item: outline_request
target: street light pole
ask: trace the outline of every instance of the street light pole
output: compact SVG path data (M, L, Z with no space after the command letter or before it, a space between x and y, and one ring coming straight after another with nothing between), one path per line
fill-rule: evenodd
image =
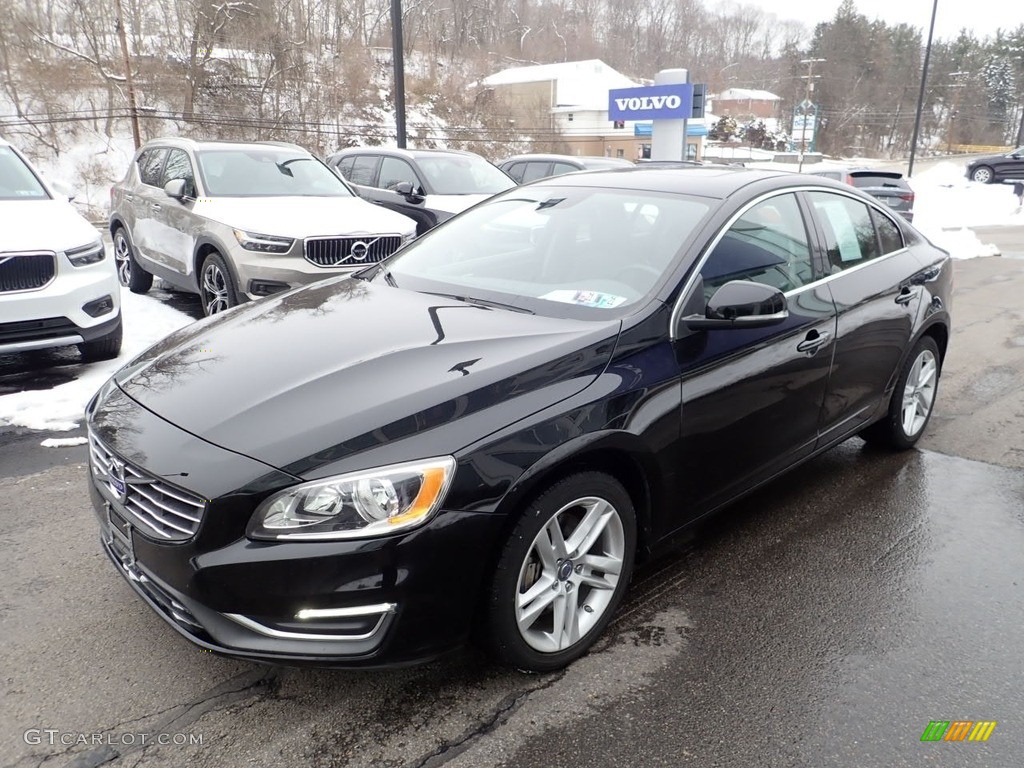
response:
M908 167L907 178L912 176L914 162L923 108L928 70L932 45L934 29L937 12L938 0L934 0L928 37L926 47L914 127L912 137Z
M803 59L799 63L808 65L808 75L804 76L807 81L807 85L805 99L801 106L803 119L801 129L801 147L799 155L798 168L798 172L802 172L802 168L806 149L806 134L809 104L811 106L811 96L813 89L813 67L815 63L824 63L827 59L819 58Z

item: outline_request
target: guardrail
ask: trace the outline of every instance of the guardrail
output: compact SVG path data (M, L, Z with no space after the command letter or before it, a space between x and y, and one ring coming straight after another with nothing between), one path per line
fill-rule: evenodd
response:
M1013 147L1002 145L978 145L954 144L949 149L954 153L967 154L973 154L984 153L993 154L1009 152Z

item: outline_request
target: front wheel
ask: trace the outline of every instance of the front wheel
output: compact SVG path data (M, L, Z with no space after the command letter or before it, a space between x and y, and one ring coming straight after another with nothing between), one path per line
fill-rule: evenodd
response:
M932 413L937 390L941 364L938 346L932 337L926 336L921 338L910 354L901 372L891 399L888 413L885 418L862 431L861 436L865 441L902 450L911 448L921 437Z
M123 335L122 321L119 319L114 330L99 338L77 344L83 362L89 363L116 358L120 353Z
M215 251L211 251L204 259L200 277L200 292L204 316L214 315L238 304L237 293L230 273L221 255Z
M974 170L971 175L971 179L976 182L983 183L991 183L994 179L994 174L991 168L984 166L980 166Z
M488 603L487 640L493 655L500 661L528 672L545 672L561 668L583 655L607 627L627 588L632 571L636 541L636 516L630 497L616 479L599 472L581 472L557 482L533 501L517 524L505 546L495 572Z

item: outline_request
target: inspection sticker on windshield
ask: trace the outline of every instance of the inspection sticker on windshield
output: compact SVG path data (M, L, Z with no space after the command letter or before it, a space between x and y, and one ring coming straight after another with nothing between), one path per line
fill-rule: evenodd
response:
M627 298L611 294L593 291L556 290L542 296L539 298L597 308L613 308L625 302Z

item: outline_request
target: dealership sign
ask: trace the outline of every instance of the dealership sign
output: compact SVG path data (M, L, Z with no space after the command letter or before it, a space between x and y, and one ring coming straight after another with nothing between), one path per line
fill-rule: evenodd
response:
M693 84L675 84L613 90L609 91L609 121L666 119L686 119L691 117L693 109Z

